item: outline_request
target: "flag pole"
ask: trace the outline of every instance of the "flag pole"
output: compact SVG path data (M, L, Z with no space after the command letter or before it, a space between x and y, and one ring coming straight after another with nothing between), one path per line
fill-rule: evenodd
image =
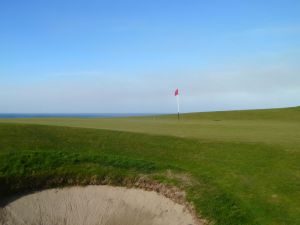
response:
M177 103L178 115L178 119L179 121L180 117L179 114L180 116L179 108L180 110L179 105L179 94L175 97L177 97Z

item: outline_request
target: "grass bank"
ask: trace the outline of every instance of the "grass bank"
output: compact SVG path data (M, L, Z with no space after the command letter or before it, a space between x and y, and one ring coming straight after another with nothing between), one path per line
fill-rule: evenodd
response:
M263 111L243 112L252 116L244 115L237 119L224 114L215 115L197 114L184 116L182 121L176 121L172 117L111 119L80 119L76 118L52 119L5 120L0 126L0 181L2 196L22 190L76 183L83 184L93 182L123 185L136 179L143 174L160 181L175 184L186 190L190 201L194 203L199 214L220 224L300 224L300 150L298 108L282 109L280 118L280 110L275 110L276 116L260 116L271 111ZM175 174L183 174L191 179L186 179L181 176L167 176L170 169ZM30 125L23 123L35 123L61 126ZM286 110L291 114L288 119L284 119ZM252 113L256 113L256 120L253 119Z

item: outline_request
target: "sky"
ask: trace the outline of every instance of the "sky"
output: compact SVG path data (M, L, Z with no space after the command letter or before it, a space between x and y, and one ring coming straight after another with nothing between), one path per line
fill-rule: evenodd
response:
M177 107L174 92L177 87L180 93L179 99L181 112L211 111L296 106L300 104L300 1L295 0L169 0L11 0L0 2L0 113L177 113Z

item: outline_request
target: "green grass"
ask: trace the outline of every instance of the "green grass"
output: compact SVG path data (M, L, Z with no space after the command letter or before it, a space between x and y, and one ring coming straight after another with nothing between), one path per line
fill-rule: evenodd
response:
M68 118L1 120L0 129L0 192L2 196L26 190L63 185L97 183L107 183L115 185L126 185L126 182L132 182L143 174L163 182L171 182L186 190L188 194L188 200L194 203L199 214L219 224L275 224L290 225L300 224L300 108L295 108L284 109L241 111L206 113L196 113L183 115L181 121L177 121L175 116L111 119L90 119ZM166 175L168 170L172 170L175 174L187 174L192 177L188 183L176 178L171 179Z
M133 118L108 118L86 119L78 118L46 118L24 119L0 119L1 122L37 124L76 127L115 130L161 135L174 136L188 138L195 138L215 141L232 142L262 143L269 144L277 144L282 145L286 148L297 151L300 144L299 131L300 133L300 106L295 108L260 110L236 111L205 113L196 113L186 114L181 116L182 120L177 122L177 116L160 116Z

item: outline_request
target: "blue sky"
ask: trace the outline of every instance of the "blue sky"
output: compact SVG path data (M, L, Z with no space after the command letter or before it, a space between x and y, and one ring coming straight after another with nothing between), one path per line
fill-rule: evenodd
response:
M0 113L22 112L64 112L68 113L83 112L176 112L177 107L173 92L177 86L180 90L180 99L182 112L293 106L300 104L300 2L295 0L262 0L258 1L218 0L207 1L193 0L114 0L107 1L73 0L38 0L16 1L12 0L0 2Z

